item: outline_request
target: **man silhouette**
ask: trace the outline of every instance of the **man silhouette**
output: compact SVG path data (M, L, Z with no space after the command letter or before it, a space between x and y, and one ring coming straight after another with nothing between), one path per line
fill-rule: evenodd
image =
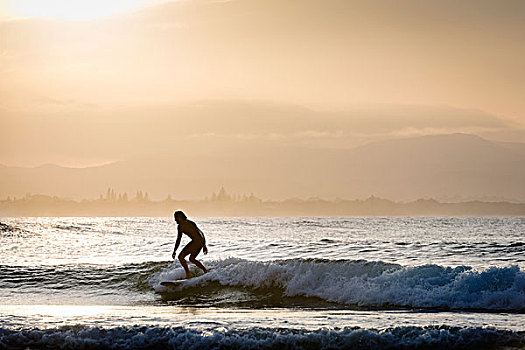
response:
M182 233L183 233L190 237L191 241L182 249L178 256L180 262L186 273L186 280L192 277L185 259L186 255L190 255L189 261L204 271L204 273L209 272L199 260L195 259L202 249L205 256L208 252L205 238L203 233L193 221L187 219L186 215L181 211L176 211L174 214L174 218L178 225L177 229L178 233L173 253L171 258L175 259L176 253L181 241Z

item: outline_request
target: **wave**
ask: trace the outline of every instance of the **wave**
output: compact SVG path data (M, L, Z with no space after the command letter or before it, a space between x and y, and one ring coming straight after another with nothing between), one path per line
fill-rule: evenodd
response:
M5 237L12 236L18 236L22 234L24 234L31 233L27 231L11 225L0 222L0 234Z
M23 229L17 226L15 226L11 224L5 224L2 222L0 222L0 236L5 237L23 237L29 235L39 235L36 233L34 233Z
M0 348L30 349L46 349L50 348L71 349L157 349L165 348L182 349L272 349L276 348L295 349L338 349L342 348L361 349L477 349L483 348L500 349L516 349L525 347L525 333L487 328L467 328L440 326L422 327L396 327L383 330L354 328L334 329L321 329L312 331L297 329L250 328L246 329L189 329L181 327L152 327L142 326L109 328L74 326L49 329L37 329L15 330L0 328Z
M469 310L488 312L525 312L525 272L517 266L493 267L479 271L467 266L451 267L428 265L410 267L378 261L364 261L309 259L296 259L269 261L253 261L235 258L205 262L212 269L209 273L193 278L177 288L165 288L160 282L183 278L185 273L178 262L150 262L122 265L98 265L16 266L0 265L0 289L9 293L30 293L43 294L71 290L83 291L81 295L89 295L94 298L98 295L145 295L157 292L162 302L181 305L196 305L222 307L245 307L250 308L273 307L327 308L344 309L392 309Z
M84 288L89 288L96 292L97 289L132 290L151 290L151 287L146 283L147 278L167 265L165 262L145 262L147 263L131 264L117 266L113 265L104 265L76 264L32 267L30 266L18 266L0 265L0 288L4 289L17 290L31 289L62 290Z
M469 310L525 312L525 273L518 266L494 267L481 271L474 271L469 266L447 267L432 265L409 267L381 262L355 261L341 260L297 259L262 262L231 258L210 263L212 270L208 273L185 282L181 287L167 288L160 285L161 281L178 279L184 276L183 270L174 266L155 272L147 281L158 292L165 295L166 299L170 300L170 293L175 294L173 300L178 300L184 297L183 301L199 300L199 296L208 296L218 289L233 288L231 304L246 301L243 306L248 306L262 303L266 306L284 306L288 303L303 303L307 301L293 298L314 298L305 306L324 307L329 303L361 308L420 308L446 310Z
M0 222L0 232L10 232L14 230L15 229L11 227L11 226Z

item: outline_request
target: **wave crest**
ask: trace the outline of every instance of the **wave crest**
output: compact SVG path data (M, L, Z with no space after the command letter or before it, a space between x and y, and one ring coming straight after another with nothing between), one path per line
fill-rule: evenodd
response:
M298 259L263 262L231 258L211 263L212 271L188 281L182 286L175 289L176 292L191 294L199 293L199 290L215 284L252 290L255 295L263 295L268 292L280 294L284 297L315 297L323 301L368 308L399 307L441 309L465 309L521 312L525 311L525 273L518 266L502 267L493 267L483 271L474 271L469 266L449 267L430 265L408 267L380 262L306 259ZM152 275L148 281L155 290L161 293L173 290L160 286L160 281L182 278L184 272L175 264Z
M41 330L37 329L15 330L0 328L0 347L21 349L25 348L102 349L158 349L163 348L186 349L272 349L276 348L297 349L334 349L341 348L364 349L418 349L439 348L454 349L501 348L509 349L525 347L525 334L521 332L506 331L488 328L465 328L441 326L429 327L398 327L382 330L353 328L316 330L256 328L233 330L223 329L195 329L160 327L119 327L115 328L83 327L76 326Z

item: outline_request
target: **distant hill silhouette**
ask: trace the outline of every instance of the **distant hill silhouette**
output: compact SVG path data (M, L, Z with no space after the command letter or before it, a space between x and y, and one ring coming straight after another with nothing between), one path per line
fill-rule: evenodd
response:
M236 153L235 148L219 156L186 157L182 155L146 158L122 161L102 166L83 168L67 168L51 165L29 168L0 166L0 198L11 196L22 196L28 193L53 195L72 198L94 198L111 186L121 192L133 193L139 188L148 191L153 199L165 198L167 194L183 199L201 199L222 185L236 192L247 193L253 192L264 198L283 199L292 197L353 198L366 198L373 195L394 200L414 200L422 198L469 200L473 199L525 201L525 144L492 142L474 135L452 134L392 140L370 144L352 149L310 149L303 147L268 146L249 149Z
M14 217L21 216L117 216L125 217L136 216L151 216L170 217L175 209L183 208L196 216L219 216L224 217L233 216L237 217L248 216L271 217L288 216L403 216L525 216L525 203L468 201L456 203L442 203L432 199L423 199L407 202L397 202L372 196L364 200L345 200L341 199L327 200L316 198L303 199L293 198L280 201L272 200L262 200L251 194L229 194L223 189L202 200L180 200L169 197L158 201L150 200L147 192L137 191L136 195L128 197L127 193L118 193L109 188L105 194L91 200L83 199L78 201L43 195L27 195L21 198L0 200L0 216ZM0 231L8 231L10 227L0 224Z
M513 149L472 135L460 134L452 134L395 140L367 145L353 150L348 153L346 173L349 175L347 184L357 183L361 187L359 195L376 194L384 197L404 200L422 197L444 198L449 197L485 199L491 197L496 197L521 200L525 199L525 156ZM347 166L351 164L356 165L353 169Z

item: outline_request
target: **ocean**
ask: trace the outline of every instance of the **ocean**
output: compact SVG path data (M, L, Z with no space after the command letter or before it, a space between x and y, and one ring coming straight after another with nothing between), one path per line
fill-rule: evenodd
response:
M278 218L192 218L206 235L210 254L198 257L211 271L203 275L190 263L191 270L198 276L179 287L167 288L159 282L183 278L184 270L171 257L176 235L176 225L171 218L1 218L0 230L0 349L405 349L525 349L525 217L503 217L406 218L398 217ZM182 247L190 240L183 236Z

